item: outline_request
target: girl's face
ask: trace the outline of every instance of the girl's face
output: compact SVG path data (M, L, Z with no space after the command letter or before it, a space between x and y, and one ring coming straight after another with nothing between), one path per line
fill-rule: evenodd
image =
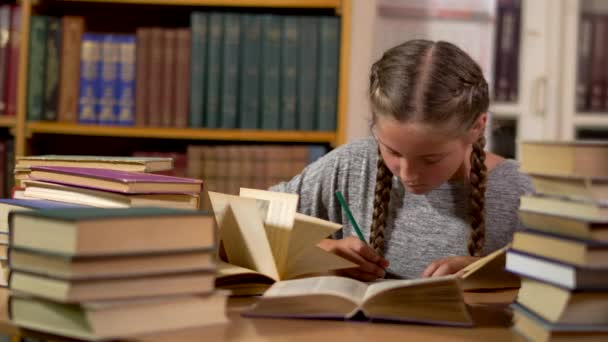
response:
M482 115L476 124L466 133L459 137L450 136L435 128L418 123L401 123L392 119L379 119L374 129L375 136L380 147L380 151L385 162L390 171L399 178L403 185L410 193L423 194L430 191L449 180L456 179L461 179L468 174L469 164L469 159L473 144L483 131L486 116Z

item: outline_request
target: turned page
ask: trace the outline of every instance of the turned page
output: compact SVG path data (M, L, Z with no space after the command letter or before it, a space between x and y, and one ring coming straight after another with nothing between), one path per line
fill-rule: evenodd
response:
M284 274L286 266L290 236L291 231L294 224L298 201L298 195L254 189L244 188L240 188L240 196L244 198L251 198L268 201L269 204L266 216L263 220L267 238L269 242L276 265L279 274Z
M367 289L367 284L353 279L343 277L331 276L324 276L322 277L316 277L299 279L295 280L283 281L276 283L264 294L264 297L285 297L300 296L323 295L330 295L345 298L356 304L360 304L364 296Z

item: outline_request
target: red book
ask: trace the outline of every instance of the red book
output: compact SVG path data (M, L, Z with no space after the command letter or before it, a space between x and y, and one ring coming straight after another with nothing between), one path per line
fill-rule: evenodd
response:
M7 56L6 73L4 99L6 106L4 115L14 116L16 114L17 92L17 78L19 66L19 54L21 17L21 10L20 6L11 6L11 10L10 29Z
M197 179L184 178L153 174L103 169L70 167L33 167L30 175L30 179L79 187L124 193L200 193L202 189L202 181Z

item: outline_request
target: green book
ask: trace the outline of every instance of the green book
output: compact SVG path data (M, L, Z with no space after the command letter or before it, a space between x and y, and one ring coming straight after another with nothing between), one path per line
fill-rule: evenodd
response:
M240 82L239 105L239 128L248 129L256 129L260 127L260 61L261 57L260 53L261 35L261 16L252 14L246 14L241 17L242 26L241 35L241 65L242 69Z
M37 121L42 120L43 116L44 100L45 71L46 47L47 35L48 17L36 15L31 17L29 46L28 69L27 102L27 119L30 121Z
M220 71L222 67L222 49L223 25L224 17L222 13L214 12L209 15L208 20L208 42L207 46L206 87L205 85L206 94L205 101L204 126L208 128L220 128Z
M316 112L317 116L317 129L321 131L334 131L336 128L337 114L339 62L340 41L339 37L340 31L340 20L336 17L325 17L320 20L319 32L320 30L319 49L319 65L317 93L317 99L318 99Z
M45 209L34 211L12 211L9 216L10 242L14 247L50 253L57 253L72 256L89 256L122 255L205 249L214 247L215 242L213 217L202 211L156 208L79 208Z
M261 64L261 128L267 130L277 130L280 126L280 82L281 44L281 17L274 15L263 15L261 21L262 21Z
M297 127L297 110L296 106L297 100L297 90L298 32L297 17L293 16L283 16L281 26L281 63L280 78L281 90L280 97L281 129L286 130L295 130Z
M207 52L206 50L208 39L207 35L208 17L205 12L193 12L191 15L191 28L192 32L191 41L191 68L190 91L190 108L189 127L203 127L204 123L205 95L205 84Z
M298 122L297 127L299 130L312 131L315 127L317 97L315 92L317 84L317 58L318 26L320 18L307 16L302 16L298 18L298 56L297 89L297 112Z
M48 121L57 121L58 102L59 90L58 91L61 44L62 30L61 23L61 19L56 17L48 17L48 28L46 46L45 75L44 96L44 119Z
M225 14L224 19L224 32L222 48L222 74L220 82L221 86L221 91L220 95L221 103L221 128L232 129L237 128L238 119L237 114L238 109L237 105L239 88L238 81L239 76L240 34L241 30L240 23L240 15L236 14Z

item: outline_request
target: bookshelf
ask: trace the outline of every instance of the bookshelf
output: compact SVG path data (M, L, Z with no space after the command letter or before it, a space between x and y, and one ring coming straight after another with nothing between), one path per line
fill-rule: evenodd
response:
M39 133L48 136L81 136L78 143L86 143L87 136L110 137L125 137L168 140L239 142L274 143L316 143L336 146L345 142L347 120L346 115L347 105L350 39L350 24L351 0L167 0L21 0L22 9L21 36L19 58L17 112L14 118L0 118L0 127L11 127L15 140L15 155L27 155L28 140L35 138ZM340 18L339 72L338 77L336 127L333 131L323 131L242 129L136 127L90 125L62 122L27 121L27 84L30 20L37 9L48 4L60 4L64 6L77 5L79 9L85 9L88 4L99 6L132 6L128 9L148 6L165 7L172 9L181 8L194 11L201 10L210 10L214 8L251 9L255 11L269 10L274 11L287 10L291 13L297 13L297 9L308 10L322 10L331 11Z

